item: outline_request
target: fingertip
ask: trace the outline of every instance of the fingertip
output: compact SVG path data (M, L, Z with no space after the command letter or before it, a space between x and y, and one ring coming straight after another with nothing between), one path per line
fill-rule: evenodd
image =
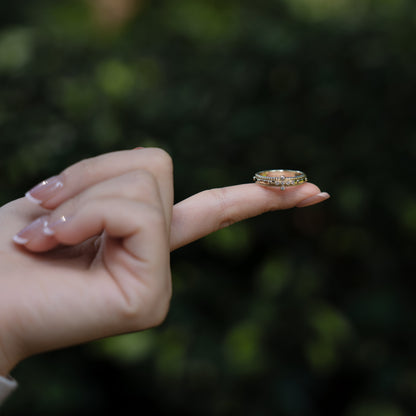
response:
M26 238L20 237L20 236L16 234L12 239L14 242L15 243L19 245L24 245L28 243L30 241Z
M35 205L39 205L43 202L40 199L34 198L31 194L29 190L28 192L26 192L25 196L27 200L28 200L32 203L37 204Z
M59 244L52 236L48 237L47 235L32 239L31 240L20 237L16 235L11 239L17 246L27 250L34 253L40 253L49 251L53 249L59 245Z
M44 230L48 228L48 216L41 216L30 224L25 227L12 237L13 242L19 246L23 246L27 249L34 252L42 252L47 251L55 247L58 243L53 237L53 235L49 234Z
M306 198L302 200L295 206L299 208L310 206L324 201L330 198L330 197L329 193L325 192L321 192L319 193L314 195Z

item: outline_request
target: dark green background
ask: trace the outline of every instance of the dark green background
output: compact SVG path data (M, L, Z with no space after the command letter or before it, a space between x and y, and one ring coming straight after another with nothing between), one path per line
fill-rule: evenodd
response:
M125 21L100 20L89 1L16 0L0 4L0 166L2 203L18 197L36 183L80 159L105 152L139 146L161 146L172 155L175 165L175 192L178 201L200 190L250 181L254 171L280 167L305 170L312 181L333 195L329 201L315 207L266 214L216 233L172 254L174 293L170 314L163 326L150 331L118 337L35 357L23 362L13 371L21 386L2 408L5 415L137 414L158 415L406 416L416 414L415 236L416 232L415 165L416 143L416 4L411 0L189 0L137 2L138 7Z

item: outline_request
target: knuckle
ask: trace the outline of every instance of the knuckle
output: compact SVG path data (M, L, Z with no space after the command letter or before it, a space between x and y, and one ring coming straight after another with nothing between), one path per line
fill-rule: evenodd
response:
M75 177L84 178L84 179L90 177L93 173L94 168L93 168L92 164L91 159L84 159L71 166L70 166L63 171L62 174L65 178L69 178L75 176Z
M164 296L163 299L159 299L156 306L154 307L152 316L150 321L149 324L150 327L153 327L161 325L165 320L168 314L170 306L170 301L171 297L169 296Z
M153 201L148 204L148 211L146 221L150 228L152 228L157 232L163 229L166 229L167 225L166 220L165 213L163 208L158 201L154 202Z
M73 215L82 208L86 204L82 200L79 195L77 195L67 200L51 213L49 222L53 222L56 221L63 216L65 217L69 217Z
M157 171L169 174L173 171L173 162L171 157L165 150L158 148L151 148L153 149L149 149L150 154L149 156L151 160L152 164L152 165Z
M222 212L227 208L226 197L225 192L223 188L215 188L207 190L202 192L207 195L207 199L213 199L215 202L215 208L218 212Z
M167 316L169 311L172 294L172 288L170 270L164 278L164 283L156 285L153 284L143 291L143 286L141 289L137 288L137 291L130 292L120 311L122 320L130 322L133 330L139 330L154 327L163 323Z
M171 298L172 298L172 288L170 272L168 274L164 279L165 284L162 284L158 291L155 295L152 300L151 306L152 314L152 326L156 326L161 324L166 318L169 311Z
M160 325L165 321L169 311L169 307L170 303L166 301L165 308L163 308L159 306L159 313L156 313L154 317L153 321L150 326L153 327L159 326Z
M145 170L136 170L123 176L123 180L117 183L117 195L130 199L139 200L149 203L154 203L157 199L159 194L158 191L158 182L152 173Z
M133 176L133 180L139 182L141 187L146 187L146 190L155 189L158 185L157 181L155 177L151 172L145 170L142 170L134 172Z
M217 216L218 220L218 229L225 228L241 220L237 217L237 214L233 208L232 202L230 203L226 189L222 188L215 188L207 191L215 202L215 209L218 214Z

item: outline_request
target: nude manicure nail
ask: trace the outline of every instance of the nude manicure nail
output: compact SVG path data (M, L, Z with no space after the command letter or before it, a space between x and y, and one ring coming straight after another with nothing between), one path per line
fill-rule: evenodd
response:
M24 245L28 243L29 241L29 239L18 236L20 235L16 235L13 237L13 241L18 244L20 245Z
M314 195L303 200L299 202L296 206L297 207L304 207L318 203L330 198L330 195L326 192L321 192L321 193Z
M47 201L52 197L59 192L59 191L63 186L63 184L61 176L55 176L45 180L36 186L26 193L26 198L32 202L36 204L40 204Z
M63 224L68 222L70 217L62 216L57 220L49 223L47 221L43 229L43 233L48 236L51 236L55 234L55 228L58 227Z
M47 216L42 216L34 221L30 224L17 233L13 238L14 242L20 245L25 245L30 241L37 236L41 235L42 231L48 226Z

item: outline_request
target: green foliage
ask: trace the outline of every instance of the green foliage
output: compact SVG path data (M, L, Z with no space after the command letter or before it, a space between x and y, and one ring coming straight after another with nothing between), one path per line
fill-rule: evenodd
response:
M204 189L251 181L254 171L271 168L303 169L314 183L332 194L331 200L319 206L267 214L220 231L172 254L174 296L167 321L160 327L140 334L130 334L35 358L21 364L14 374L21 386L4 407L6 414L58 415L120 413L121 409L149 414L211 415L354 416L403 416L416 414L416 334L414 298L416 209L414 195L416 60L416 4L410 0L297 0L221 1L217 0L143 1L122 23L96 17L95 0L39 0L33 7L20 0L0 6L0 174L2 203L21 196L31 186L76 161L100 153L143 146L161 146L171 153L175 164L176 201Z
M340 346L346 345L346 341L350 338L351 330L349 322L340 313L325 305L320 305L312 309L309 316L309 322L314 334L305 346L305 352L310 365L314 368L316 372L330 372L335 365L340 365L339 361L343 358L338 350Z
M31 60L33 52L33 44L32 37L33 35L29 29L17 27L0 33L0 72L12 73L21 69Z
M291 277L291 267L289 263L287 258L280 258L273 256L272 258L267 260L263 266L260 272L258 284L261 292L266 297L279 295L284 289L287 285Z
M264 356L261 350L262 346L261 333L262 329L256 322L243 322L232 328L226 337L224 345L224 350L227 365L232 373L241 374L254 374L260 370L264 364Z
M150 331L145 331L147 332L133 333L110 338L98 341L91 346L97 353L121 363L130 364L141 361L147 358L151 355L151 351L155 348L155 334Z
M366 402L360 403L356 405L348 412L346 416L404 416L404 413L396 406L392 404L388 403L373 403L370 401Z
M242 222L232 227L224 228L206 237L205 242L206 246L213 251L217 251L219 253L224 253L237 256L242 255L248 248L250 244L250 238L248 229Z

